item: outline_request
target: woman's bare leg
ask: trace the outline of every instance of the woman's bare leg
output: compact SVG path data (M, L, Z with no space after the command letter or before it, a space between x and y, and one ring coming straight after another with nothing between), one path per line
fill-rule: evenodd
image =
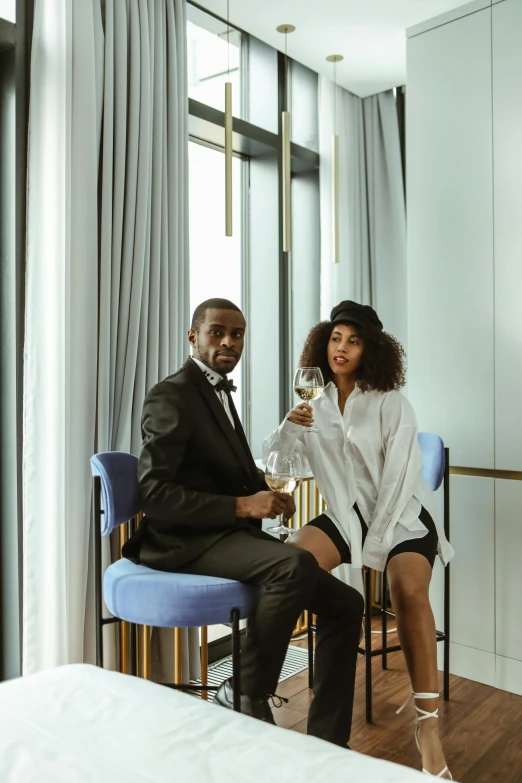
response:
M306 550L313 554L323 570L329 571L340 565L341 559L339 552L329 536L320 529L316 527L307 525L292 534L286 543Z
M418 553L400 553L389 560L387 571L392 602L396 616L399 639L405 657L413 691L417 693L439 693L435 623L429 599L429 589L432 573L432 569L427 559ZM439 724L437 719L427 719L419 723L419 742L421 747L423 768L436 775L445 767L446 763L439 736ZM416 706L428 712L434 712L438 705L438 699L415 699ZM444 778L450 778L447 772Z

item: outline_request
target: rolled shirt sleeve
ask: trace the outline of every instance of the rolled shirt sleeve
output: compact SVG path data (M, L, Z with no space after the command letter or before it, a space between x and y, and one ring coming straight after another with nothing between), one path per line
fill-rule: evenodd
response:
M263 464L266 465L271 452L276 451L285 451L296 452L300 455L305 476L311 472L306 452L306 447L304 441L304 428L289 421L287 416L283 421L279 427L263 440L262 447L262 456Z

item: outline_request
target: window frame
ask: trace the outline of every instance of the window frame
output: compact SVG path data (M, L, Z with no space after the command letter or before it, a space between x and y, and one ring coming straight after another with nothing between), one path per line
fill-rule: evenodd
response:
M1 355L11 347L13 353L14 373L7 376L5 363L0 361L0 404L2 412L2 436L0 445L0 681L20 676L22 672L23 563L22 556L22 457L23 407L22 403L26 242L26 214L30 60L34 10L34 0L16 0L16 23L0 18L0 56L14 58L15 134L14 181L10 183L14 191L14 257L2 256L0 268L2 275L0 286L4 293L6 280L11 276L14 289L14 299L7 301L3 298L1 306L5 309L5 317L11 325L8 334L2 333ZM7 215L8 207L0 201L0 225ZM4 422L8 424L10 439L5 436ZM10 443L15 443L13 455ZM14 469L15 481L11 478Z

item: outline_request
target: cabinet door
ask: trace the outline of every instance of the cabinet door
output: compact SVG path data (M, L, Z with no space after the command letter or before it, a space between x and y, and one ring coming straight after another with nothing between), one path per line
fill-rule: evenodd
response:
M495 555L496 563L496 651L498 655L522 661L522 632L521 613L522 577L522 482L518 481L497 480L495 495L496 517Z
M407 135L408 277L408 394L416 409L421 429L439 433L451 449L452 465L492 468L494 463L494 370L492 142L491 12L490 8L408 39Z
M494 479L459 476L451 476L451 542L455 550L455 557L451 564L451 641L456 644L490 653L495 653L495 528Z
M493 7L493 60L494 215L495 239L495 351L496 465L497 469L522 470L522 100L521 96L522 74L522 2L518 0L505 0Z

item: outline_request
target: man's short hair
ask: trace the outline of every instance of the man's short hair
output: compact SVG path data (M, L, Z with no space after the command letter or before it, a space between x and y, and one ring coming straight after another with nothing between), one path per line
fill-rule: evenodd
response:
M206 318L207 311L211 309L230 310L241 312L240 308L229 300L218 298L213 298L205 301L196 308L193 315L191 325L191 330L197 332Z

